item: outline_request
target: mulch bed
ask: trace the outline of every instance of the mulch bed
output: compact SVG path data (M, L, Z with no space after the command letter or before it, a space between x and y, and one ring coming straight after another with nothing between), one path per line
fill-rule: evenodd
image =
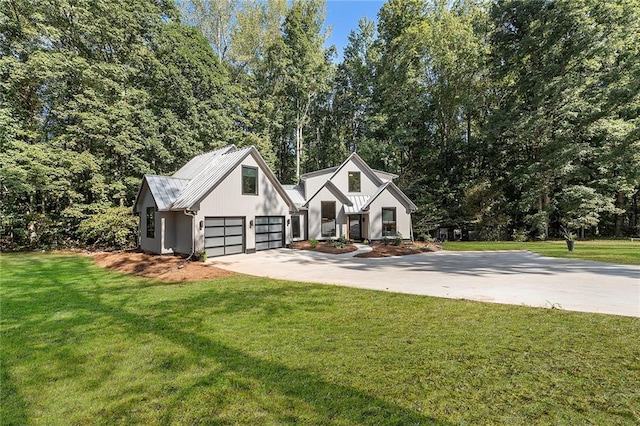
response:
M170 255L155 255L137 252L101 252L89 254L99 266L118 271L169 282L178 282L204 280L213 279L225 276L233 275L234 273L195 261L187 261L182 257Z
M417 254L425 252L433 252L441 250L441 246L433 243L428 243L417 242L410 244L405 244L398 246L391 244L385 245L381 243L376 243L370 244L373 250L370 252L357 254L353 257L366 258L378 258L408 255Z
M312 248L309 241L304 241L300 242L294 242L293 247L294 249L315 251L324 253L335 254L339 254L351 252L358 250L356 246L350 244L343 247L345 248L335 248L337 247L327 245L325 242L319 242L316 248Z

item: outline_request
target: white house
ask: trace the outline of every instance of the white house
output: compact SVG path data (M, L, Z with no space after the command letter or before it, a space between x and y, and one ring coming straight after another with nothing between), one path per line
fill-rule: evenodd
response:
M298 185L284 187L298 209L298 213L292 218L292 223L301 223L302 230L296 233L308 239L324 240L343 236L353 240L380 240L384 238L400 236L405 239L412 238L411 214L417 210L415 204L392 182L398 175L372 169L356 153L352 153L340 166L303 174ZM295 220L296 215L301 218Z
M171 176L145 175L133 209L140 216L139 245L142 250L157 253L181 253L186 254L205 251L210 257L283 247L292 241L315 238L320 240L345 236L354 240L390 238L400 234L405 238L411 237L411 214L417 208L392 182L396 175L373 170L354 152L341 166L305 174L298 185L281 185L255 147L239 149L232 145L195 157Z

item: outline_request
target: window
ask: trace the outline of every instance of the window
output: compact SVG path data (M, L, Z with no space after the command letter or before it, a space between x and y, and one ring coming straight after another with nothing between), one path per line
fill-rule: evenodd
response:
M242 166L242 195L258 195L258 169L254 167Z
M336 203L323 201L321 204L321 214L322 218L321 231L321 237L336 237Z
M360 192L361 190L361 179L360 172L348 172L348 192Z
M154 238L155 232L155 207L147 207L146 212L146 234L147 238Z
M382 208L382 236L396 236L396 207L392 208Z
M300 236L300 216L298 215L292 215L291 218L292 234L292 238L299 238Z

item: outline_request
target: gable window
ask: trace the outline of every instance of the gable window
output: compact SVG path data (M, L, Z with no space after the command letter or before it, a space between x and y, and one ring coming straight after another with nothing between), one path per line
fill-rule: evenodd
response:
M360 172L348 172L348 192L360 192L361 190L361 176Z
M335 201L321 201L321 215L322 219L321 230L321 237L336 237L336 205Z
M256 167L242 166L242 195L258 195L258 170Z
M146 212L146 234L147 238L154 238L155 232L155 207L147 207Z
M392 208L382 208L382 236L397 236L396 229L396 208L394 207Z
M298 215L292 215L291 218L292 234L292 238L300 238L300 216Z

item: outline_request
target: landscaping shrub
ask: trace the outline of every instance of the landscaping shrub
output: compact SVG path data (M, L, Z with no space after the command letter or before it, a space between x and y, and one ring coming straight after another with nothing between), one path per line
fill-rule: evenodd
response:
M131 210L126 207L108 207L101 211L90 216L81 222L78 228L78 233L83 242L87 245L99 248L110 249L126 249L135 248L137 241L137 230L138 218L131 214Z
M317 248L318 244L318 240L313 238L309 240L310 245L312 249L313 249Z

